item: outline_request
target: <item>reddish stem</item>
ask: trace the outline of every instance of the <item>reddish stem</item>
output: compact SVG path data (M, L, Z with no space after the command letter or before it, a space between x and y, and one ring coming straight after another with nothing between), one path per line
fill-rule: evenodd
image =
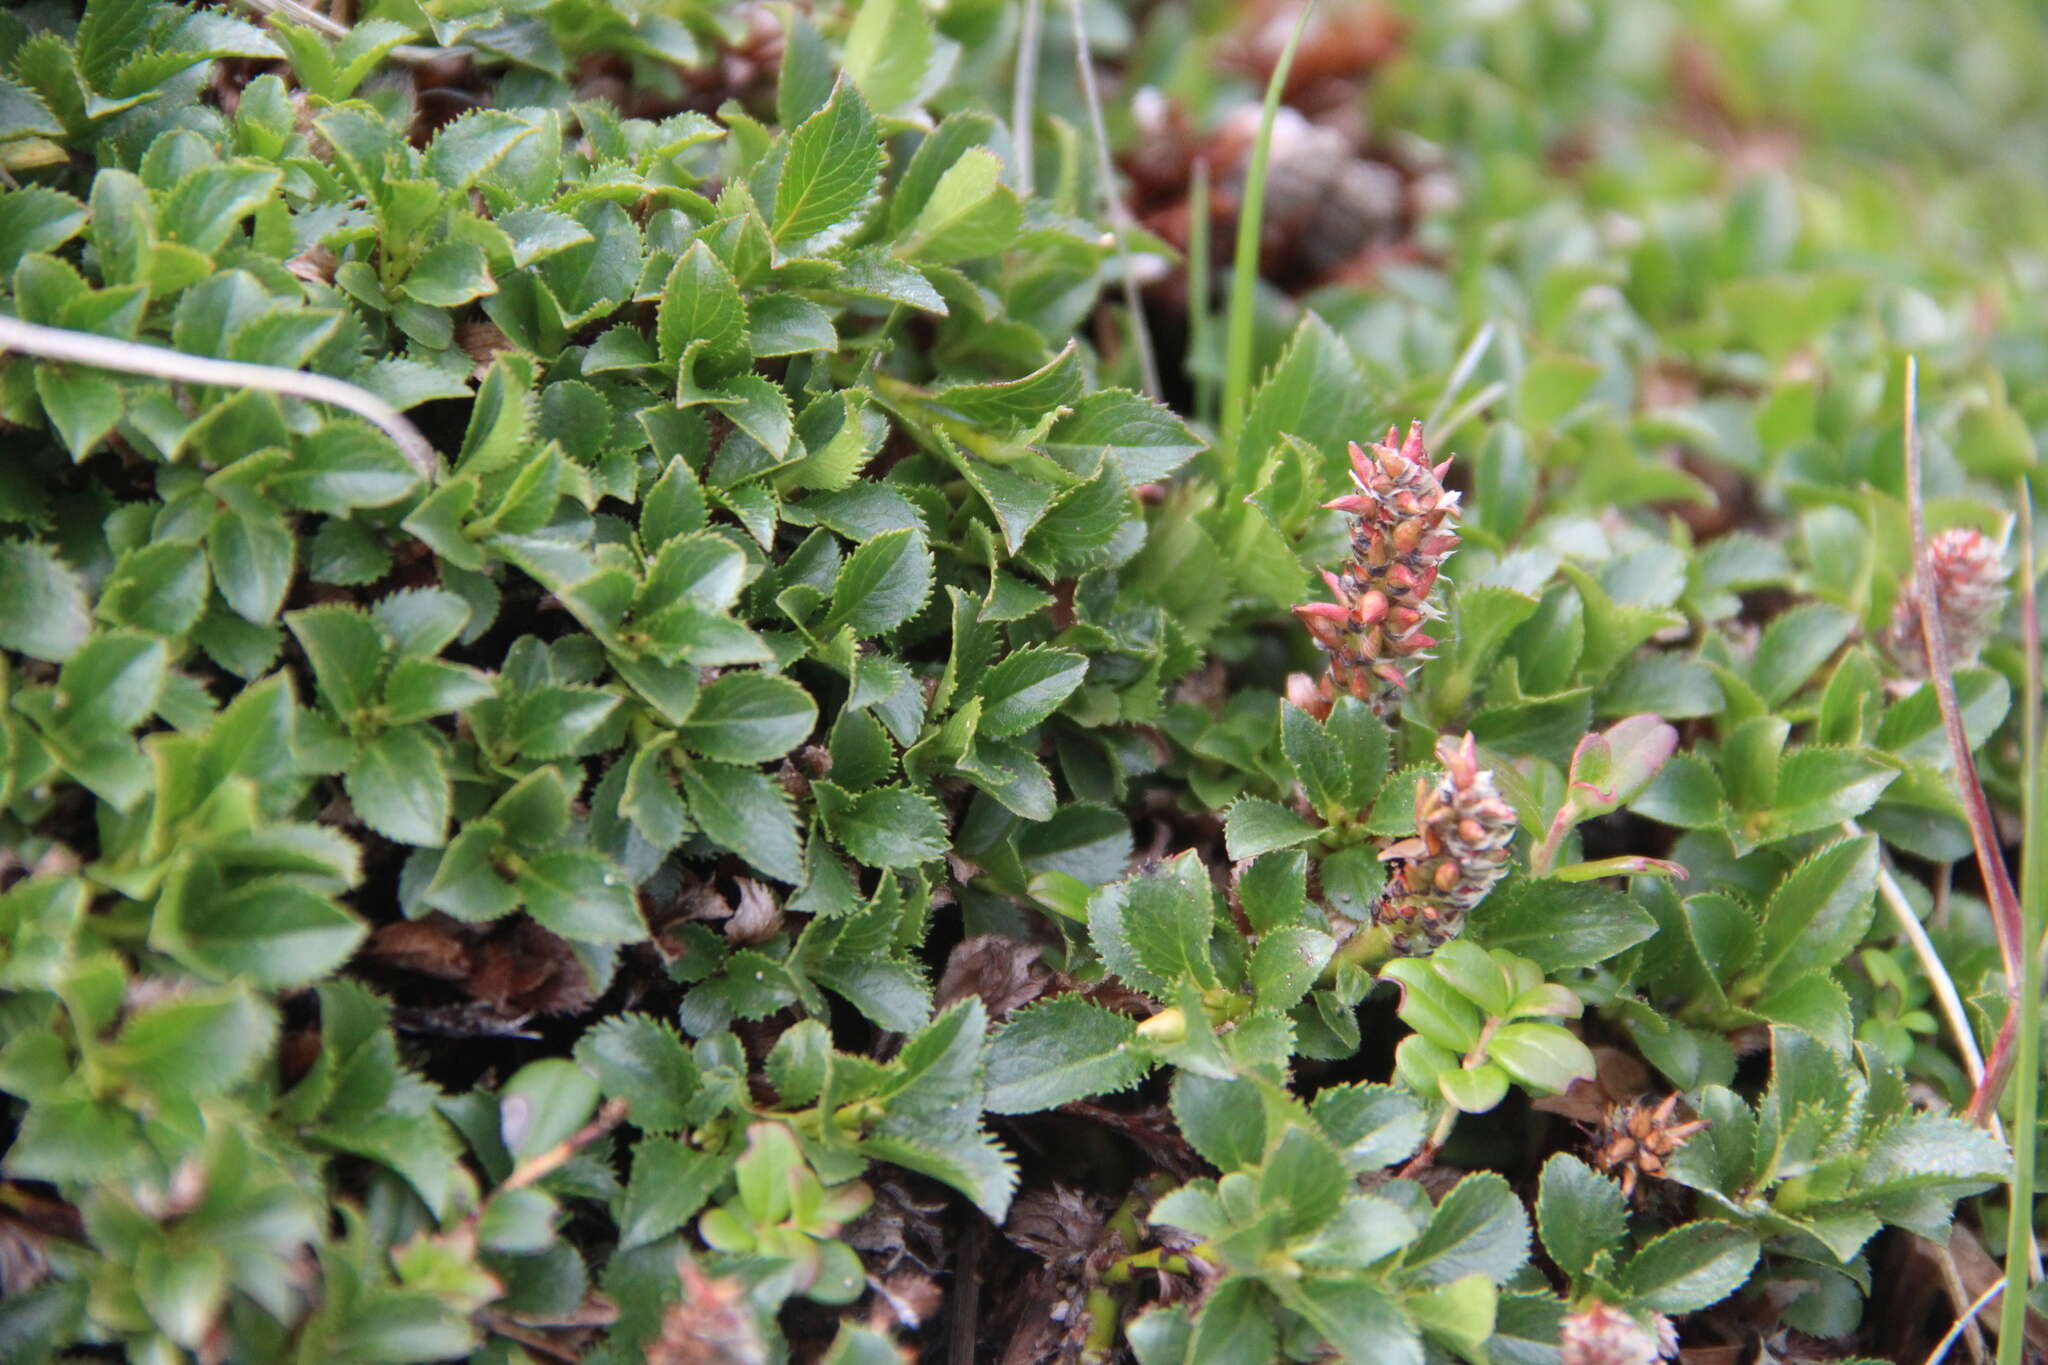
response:
M1948 660L1946 635L1925 550L1926 538L1917 423L1917 362L1908 358L1905 391L1905 491L1913 551L1913 589L1917 602L1930 682L1936 696L1996 933L2012 1005L1968 1111L1973 1118L1984 1123L1994 1111L2010 1066L2021 956L2032 948L2024 943L2024 916L2000 846L1990 806L1979 777L1965 731Z

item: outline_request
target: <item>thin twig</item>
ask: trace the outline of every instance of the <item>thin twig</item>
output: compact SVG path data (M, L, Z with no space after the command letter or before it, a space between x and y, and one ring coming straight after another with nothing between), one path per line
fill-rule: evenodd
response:
M1011 120L1011 133L1016 162L1015 171L1016 189L1028 199L1034 191L1033 128L1040 57L1043 0L1024 0L1014 63Z
M1964 1330L1967 1324L1971 1323L1990 1301L2004 1289L2006 1282L2002 1277L1983 1292L1957 1320L1940 1340L1926 1358L1924 1365L1940 1365Z
M1958 1314L1965 1324L1962 1340L1974 1365L1982 1365L1991 1358L1985 1344L1983 1331L1971 1309L1972 1297L1965 1284L1953 1253L1946 1244L1922 1237L1916 1239L1924 1246L1926 1254L1933 1262L1952 1311Z
M296 0L241 0L244 4L267 15L277 15L315 31L332 40L341 40L351 33L350 27ZM469 54L470 49L464 46L441 47L406 44L391 49L387 55L394 61L412 65Z
M982 1251L984 1239L984 1218L978 1210L970 1208L965 1211L965 1224L956 1254L949 1332L949 1365L971 1365L977 1358Z
M1132 224L1128 208L1116 187L1105 122L1080 0L1069 0L1068 7L1074 29L1075 57L1095 146L1100 190L1113 229L1125 300L1146 396L1158 401L1163 395L1150 334L1130 256L1129 239Z
M195 356L167 348L29 323L0 314L0 351L192 384L260 390L333 405L355 413L387 433L422 480L433 483L439 459L432 445L398 410L364 388L328 376L285 368Z
M1974 1036L1961 998L1935 947L1890 870L1880 863L1878 879L1879 897L1890 911L1913 950L1933 989L1937 1002L1973 1087L1981 1083L1985 1069L1983 1057ZM1865 832L1853 821L1845 821L1840 828L1851 837L1861 837Z
M500 1191L518 1189L531 1185L562 1166L580 1150L612 1130L626 1117L628 1106L624 1099L614 1099L606 1102L592 1119L576 1131L546 1150L518 1163L500 1187Z

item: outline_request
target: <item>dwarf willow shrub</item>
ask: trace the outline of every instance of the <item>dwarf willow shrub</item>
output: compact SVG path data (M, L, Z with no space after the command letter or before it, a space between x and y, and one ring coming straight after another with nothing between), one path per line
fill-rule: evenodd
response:
M0 386L0 1088L8 1095L0 1338L11 1361L90 1342L137 1360L880 1360L936 1336L903 1229L936 1208L944 1263L978 1226L1090 1178L1115 1209L1061 1264L1074 1351L1093 1359L1545 1362L1651 1356L1699 1312L1741 1293L1743 1320L1834 1338L1856 1332L1881 1228L1935 1235L2008 1164L2001 1142L1946 1112L1970 1093L1929 1012L1930 976L1872 910L1890 851L1951 862L1970 850L1934 703L1907 647L1877 648L1908 565L1884 430L1884 346L1821 344L1853 306L1834 276L1783 278L1769 186L1723 238L1675 213L1624 261L1626 317L1529 307L1530 258L1502 244L1491 294L1528 324L1454 368L1451 289L1330 294L1282 326L1227 442L1146 395L1078 111L1043 109L1027 177L992 96L1018 37L1010 6L886 1L757 19L709 5L369 3L346 30L296 9L98 0L0 13L0 320L346 381L375 401L347 406L136 365L38 359L33 330L9 330ZM1421 545L1345 533L1375 502L1352 438L1455 400L1468 378L1492 396L1457 419L1470 460L1427 477L1427 565L1397 584L1392 649L1361 578L1306 614L1340 684L1290 616L1320 568L1387 563ZM1808 342L1857 382L1776 375L1748 406L1629 416L1630 376L1667 323L1752 378ZM1973 476L2031 466L2025 421L1988 389L1936 424L1944 523L1998 523ZM1646 509L1707 498L1659 444L1681 439L1757 482L1797 528L1747 527L1704 542ZM1085 1101L1139 1133L1135 1176L1070 1170L1031 1116ZM1961 895L1940 944L1987 1040L2003 1008L1980 908ZM1607 1126L1542 1163L1476 1115L1525 1112L1518 1092ZM2006 723L2010 648L1955 674L1974 743ZM760 78L700 102L676 74L746 66ZM432 460L393 444L378 401L427 432ZM589 73L621 70L645 117L624 115ZM1414 113L1456 122L1457 72ZM427 83L451 59L474 88Z

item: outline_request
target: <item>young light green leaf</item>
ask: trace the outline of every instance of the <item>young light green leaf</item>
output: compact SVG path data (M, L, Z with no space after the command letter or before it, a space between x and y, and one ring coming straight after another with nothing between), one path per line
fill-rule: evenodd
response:
M750 363L748 307L730 270L699 239L675 263L662 290L657 315L657 339L661 361L670 367L679 363L694 345L702 373L713 378L742 370Z
M883 159L872 115L855 82L842 78L828 103L792 131L776 187L772 232L776 246L791 255L814 255L832 248L854 232L877 197Z

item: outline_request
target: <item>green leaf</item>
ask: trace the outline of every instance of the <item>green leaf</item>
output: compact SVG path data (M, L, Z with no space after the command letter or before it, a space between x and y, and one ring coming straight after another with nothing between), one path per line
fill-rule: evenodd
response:
M144 47L145 38L158 16L147 0L90 0L77 29L74 44L79 71L89 85L97 90L106 91L120 67Z
M482 109L466 113L439 129L425 152L422 164L427 174L448 190L466 190L498 164L522 141L540 132L542 126L504 110Z
M767 294L756 297L749 306L752 355L762 358L837 350L840 342L830 314L821 306L796 294ZM807 461L805 486L825 487L842 486L851 478L826 472L827 460ZM862 433L856 422L847 428L850 443L857 447ZM857 394L843 393L834 397L857 402Z
M883 159L872 114L853 81L842 78L826 105L791 132L776 188L771 234L777 246L790 255L814 255L842 242L857 229L877 197Z
M1140 395L1121 389L1101 389L1076 398L1043 440L1045 453L1075 473L1093 470L1105 450L1115 462L1126 483L1134 485L1166 478L1204 448L1201 439L1171 410Z
M1082 683L1090 666L1086 657L1064 650L1029 646L1013 652L991 667L981 678L975 692L983 702L978 734L998 738L1018 735L1034 727L1051 715Z
M120 384L108 374L82 366L44 362L34 369L34 384L49 420L74 460L84 460L117 425L125 412Z
M179 994L131 1013L114 1042L105 1048L103 1063L161 1103L188 1104L228 1090L251 1075L269 1053L279 1028L274 1010L240 986Z
M831 783L820 781L812 785L828 827L847 852L865 866L888 869L914 867L942 856L949 847L944 820L936 801L902 787L882 787L851 794Z
M1319 832L1318 828L1286 808L1263 798L1243 798L1232 805L1227 817L1225 833L1228 856L1234 860L1253 858L1275 850L1292 847L1316 836Z
M1575 1278L1589 1273L1598 1255L1612 1254L1625 1244L1628 1224L1627 1200L1616 1183L1600 1175L1571 1154L1561 1153L1551 1156L1542 1169L1536 1209L1537 1224L1545 1249L1563 1271Z
M1275 1358L1277 1336L1275 1304L1257 1278L1237 1275L1223 1280L1205 1299L1196 1314L1185 1359L1209 1365L1268 1365Z
M726 673L703 689L687 723L677 729L678 738L690 749L706 757L733 763L749 763L775 759L793 750L809 736L817 723L817 706L805 690L789 678L756 672Z
M72 196L40 186L28 186L0 193L0 277L11 278L23 257L32 253L52 251L64 244L86 226L86 207ZM17 97L35 98L11 87ZM0 125L0 138L6 135L5 125ZM0 89L0 99L5 99L5 91Z
M1885 710L1873 741L1875 746L1909 762L1929 763L1946 770L1951 764L1950 750L1933 686L1923 686ZM1973 751L1984 745L2009 712L2011 689L2005 676L1987 668L1961 668L1954 671L1953 682L1967 742Z
M715 377L742 371L751 363L748 309L732 274L700 239L677 260L662 289L657 316L657 337L662 363L673 368L693 348L706 374Z
M1255 935L1302 923L1306 914L1306 856L1299 852L1280 852L1251 861L1238 878L1236 890L1248 923Z
M674 1132L690 1125L689 1102L701 1083L697 1066L672 1025L641 1013L624 1013L602 1021L585 1033L575 1047L575 1061L597 1079L607 1097L626 1099L630 1123L652 1133Z
M1267 1143L1266 1115L1254 1083L1243 1079L1218 1079L1183 1070L1175 1072L1171 1093L1171 1108L1180 1131L1204 1158L1226 1174L1256 1166L1263 1158Z
M1351 1182L1336 1151L1319 1133L1303 1125L1288 1125L1263 1163L1259 1179L1259 1200L1265 1206L1286 1211L1288 1236L1297 1237L1314 1233L1332 1220Z
M991 1040L988 1055L986 1108L993 1113L1020 1114L1055 1108L1070 1101L1119 1092L1135 1085L1153 1066L1138 1043L1135 1023L1078 995L1065 995L1028 1005L999 1030Z
M1687 829L1709 828L1721 824L1727 797L1712 765L1691 753L1680 753L1673 756L1650 784L1629 803L1629 810L1653 820Z
M621 1252L666 1238L705 1205L732 1168L730 1156L693 1149L677 1138L651 1137L642 1139L633 1149L632 1168L619 1218L620 1248Z
M260 625L272 623L292 582L295 560L295 544L289 524L267 505L239 498L220 507L214 514L207 536L208 557L217 589L233 610L244 619Z
M1502 1027L1488 1043L1488 1057L1518 1083L1538 1093L1561 1094L1577 1079L1592 1079L1596 1069L1593 1054L1575 1035L1556 1025L1519 1020Z
M1327 1339L1345 1365L1425 1365L1424 1345L1408 1317L1388 1294L1353 1279L1302 1279L1288 1296L1289 1304Z
M394 663L385 685L386 714L392 724L401 725L457 711L495 695L490 678L464 666L406 656Z
M24 541L0 541L0 647L54 663L64 660L84 642L91 630L90 607L85 588L77 574L43 545Z
M1335 940L1319 930L1296 926L1278 929L1261 936L1250 959L1249 978L1259 1008L1281 1011L1293 1008L1316 982L1336 949Z
M594 1114L600 1095L599 1082L565 1058L554 1057L527 1063L507 1082L499 1094L500 1129L507 1150L515 1160L523 1161L541 1156L576 1133Z
M765 875L794 885L803 881L803 847L786 794L761 772L709 762L683 768L681 774L690 816L711 839L738 854Z
M1489 948L1509 951L1532 960L1549 973L1597 964L1654 935L1657 921L1628 897L1603 886L1517 877L1498 886L1473 914L1467 931L1472 940Z
M1292 704L1281 703L1282 750L1312 804L1327 822L1356 819L1369 810L1384 781L1390 746L1387 728L1354 699L1341 697L1327 720L1319 722Z
M854 551L845 562L834 589L832 608L819 634L829 635L850 627L858 637L875 636L894 629L914 617L929 598L933 577L933 560L921 534L906 528L876 535Z
M844 69L875 109L888 113L913 101L922 88L933 53L933 36L926 12L918 0L864 0L847 34L842 61Z
M1310 1106L1312 1117L1344 1154L1348 1167L1357 1172L1375 1170L1404 1161L1422 1145L1427 1129L1426 1114L1414 1094L1391 1085L1360 1083L1327 1087L1317 1093Z
M133 729L153 712L168 676L169 657L162 640L130 631L109 631L94 636L67 658L59 673L53 712L62 728L83 740L92 741Z
M1214 919L1214 889L1199 858L1191 851L1174 857L1150 872L1099 891L1088 906L1091 934L1106 966L1138 989L1171 996L1171 983L1186 980L1203 987L1216 984L1216 974L1208 954L1208 942Z
M365 613L338 606L321 606L292 613L285 619L312 666L317 690L337 717L348 723L373 700L380 682L386 646L385 636Z
M1533 358L1523 372L1518 386L1516 411L1523 428L1534 433L1549 430L1581 404L1592 392L1600 377L1600 368L1590 360L1558 352L1546 352Z
M266 990L304 986L341 968L367 936L365 924L330 898L283 877L255 881L224 893L214 878L187 877L164 893L151 926L151 945L208 975L222 978L239 976Z
M1965 468L1982 478L2009 480L2030 474L2038 459L2035 443L2024 415L2008 403L1994 399L1969 406L1958 422L1954 451Z
M41 136L61 137L63 130L45 102L37 95L11 80L0 78L0 142L21 138ZM11 271L12 263L0 258L0 273Z
M931 263L949 263L999 253L1015 241L1023 223L1023 209L1014 192L1000 182L1002 162L992 150L980 146L964 152L941 176L900 247L905 256Z
M450 782L439 751L416 726L390 730L360 750L346 772L343 782L358 819L377 832L402 843L431 847L444 843L451 806Z
M1363 427L1373 388L1365 382L1351 349L1318 314L1306 312L1279 359L1265 374L1252 396L1240 434L1236 465L1242 483L1250 487L1271 454L1283 448L1283 437L1291 436L1329 458L1332 474L1348 440ZM1295 477L1308 477L1312 471L1302 470Z
M1051 361L1016 380L951 384L934 391L931 400L966 421L997 431L1011 432L1031 429L1046 415L1078 398L1084 383L1077 348L1071 342Z
M1806 973L1825 971L1849 953L1869 928L1879 867L1878 842L1872 835L1839 841L1802 862L1784 878L1763 909L1761 917L1761 951L1753 972L1764 983L1786 983Z
M408 273L400 289L408 297L431 307L453 308L495 292L495 286L482 248L470 243L445 242L429 249Z
M563 938L592 943L635 943L648 937L633 888L603 855L587 849L561 849L531 858L517 882L527 909L534 919Z
M1483 1113L1491 1111L1504 1099L1509 1087L1509 1079L1505 1070L1497 1065L1488 1063L1468 1067L1448 1066L1438 1073L1437 1083L1440 1094L1457 1110L1467 1113Z
M1760 1252L1755 1235L1747 1230L1727 1223L1701 1221L1673 1228L1652 1240L1628 1261L1618 1284L1638 1306L1663 1313L1693 1312L1718 1302L1746 1283Z
M1033 530L1062 497L1062 490L1049 482L962 455L956 458L969 482L995 516L1003 535L1005 548L1014 555L1021 550Z
M209 254L220 250L244 220L273 199L283 180L282 169L249 161L207 163L194 169L161 201L159 219L163 239Z
M1820 604L1806 604L1779 615L1765 630L1746 678L1768 704L1776 705L1790 698L1843 643L1855 625L1855 618L1846 611Z
M1528 1259L1528 1225L1521 1206L1505 1179L1491 1171L1467 1175L1440 1201L1422 1235L1407 1248L1402 1264L1428 1284L1445 1284L1471 1274L1481 1274L1497 1284L1514 1274Z

